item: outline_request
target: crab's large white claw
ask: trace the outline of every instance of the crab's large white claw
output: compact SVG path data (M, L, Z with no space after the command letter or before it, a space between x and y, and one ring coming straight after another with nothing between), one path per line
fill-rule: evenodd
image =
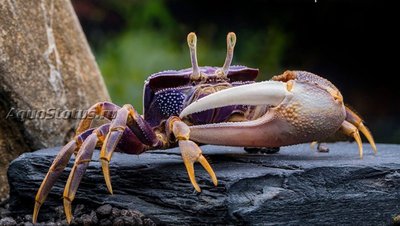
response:
M287 88L287 83L275 81L266 81L264 82L254 83L235 87L223 90L209 95L196 101L188 106L181 112L180 116L181 118L194 113L216 108L221 107L233 105L263 105L276 106L280 104L287 96L291 95Z

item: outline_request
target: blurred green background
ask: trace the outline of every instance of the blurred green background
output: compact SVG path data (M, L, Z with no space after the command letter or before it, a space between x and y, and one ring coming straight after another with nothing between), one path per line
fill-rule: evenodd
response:
M288 69L306 70L323 76L331 81L341 89L347 103L363 116L378 142L400 143L399 97L400 92L396 84L390 81L396 77L394 57L388 57L387 52L398 46L398 39L391 30L399 25L395 17L395 7L390 4L376 1L277 1L248 0L239 4L228 1L203 1L153 0L149 1L129 0L72 0L74 6L98 62L113 101L118 104L131 103L138 109L142 109L142 93L144 80L153 73L164 70L190 67L189 53L186 42L186 35L194 30L198 37L198 56L200 65L222 66L226 52L225 35L230 31L234 31L238 38L233 63L261 69L259 80L265 80Z

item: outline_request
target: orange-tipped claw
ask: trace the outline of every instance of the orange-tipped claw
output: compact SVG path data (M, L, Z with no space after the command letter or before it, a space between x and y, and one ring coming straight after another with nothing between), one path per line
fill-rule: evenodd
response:
M197 192L201 192L201 190L195 179L194 166L194 162L199 162L203 166L210 176L215 186L217 186L218 182L215 174L212 168L206 159L202 154L202 152L198 145L192 141L189 140L190 134L190 129L187 124L183 122L177 117L172 117L167 120L167 129L172 132L175 137L178 141L181 152L181 155L188 173L189 178L193 186Z
M195 178L194 167L194 163L190 161L186 160L188 159L183 159L184 161L185 166L187 170L189 178L193 186L197 192L201 192L201 190Z
M218 182L215 174L212 168L206 159L202 154L201 150L198 146L197 144L192 141L188 140L181 140L180 139L179 144L181 150L182 158L186 167L190 181L197 192L201 192L201 190L195 179L194 166L194 162L199 162L209 174L212 180L214 185L217 186Z
M208 173L210 175L214 185L216 186L218 185L218 181L216 177L215 173L210 165L206 159L203 155L200 155L198 159L198 161L204 168Z

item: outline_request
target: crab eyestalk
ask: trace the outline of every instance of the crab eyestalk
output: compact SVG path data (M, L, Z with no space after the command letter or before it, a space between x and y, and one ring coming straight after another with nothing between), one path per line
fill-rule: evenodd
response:
M229 72L229 68L232 62L234 49L236 42L236 36L234 32L229 32L227 35L227 53L225 61L223 67L217 72L219 73L223 76L225 77L228 73Z
M196 53L197 45L197 37L195 33L193 32L192 32L188 34L187 38L187 42L190 50L190 54L192 67L192 77L191 75L192 80L198 80L200 77L200 70L198 65L197 56L197 51Z

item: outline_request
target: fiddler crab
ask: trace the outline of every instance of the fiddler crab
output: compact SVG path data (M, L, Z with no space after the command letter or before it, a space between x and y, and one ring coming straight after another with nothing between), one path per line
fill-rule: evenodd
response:
M329 81L312 73L303 71L287 71L267 81L255 82L259 70L243 66L231 66L236 38L236 34L232 32L227 34L227 54L223 67L198 66L196 50L197 38L195 33L189 33L187 37L192 67L187 69L165 71L153 74L144 83L144 112L141 116L132 105L127 104L121 107L109 102L100 102L92 106L78 125L75 138L62 148L53 162L36 195L33 217L33 223L37 221L38 212L55 182L69 162L72 154L77 155L64 189L63 198L65 214L68 223L72 221L71 205L79 185L96 147L101 147L100 161L108 191L113 194L109 171L109 164L114 151L132 154L140 154L149 150L179 146L184 164L191 182L196 191L202 191L195 180L194 163L199 162L209 174L214 185L218 185L217 178L212 168L204 156L198 144L207 144L250 147L277 147L309 142L321 141L338 131L354 138L358 145L359 155L363 157L363 149L359 131L365 135L376 153L376 146L371 134L359 116L343 104L343 98L339 90ZM93 115L102 116L110 120L110 122L91 129Z

